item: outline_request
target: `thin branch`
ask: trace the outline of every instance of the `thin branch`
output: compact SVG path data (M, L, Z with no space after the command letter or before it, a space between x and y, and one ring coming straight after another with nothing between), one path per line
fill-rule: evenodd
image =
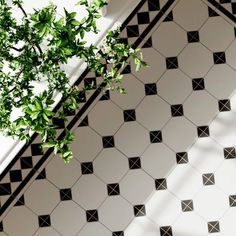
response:
M27 14L24 9L20 4L17 4L19 8L20 8L23 13L26 18L27 16Z
M13 49L19 52L23 51L24 47L23 47L19 49L15 47L10 47Z

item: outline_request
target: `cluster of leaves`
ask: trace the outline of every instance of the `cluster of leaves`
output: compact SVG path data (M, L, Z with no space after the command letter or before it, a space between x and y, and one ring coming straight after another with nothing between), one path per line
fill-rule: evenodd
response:
M51 110L55 102L53 99L54 95L59 92L61 94L63 107L67 110L74 111L79 108L79 100L82 92L75 86L71 86L68 77L62 68L62 64L67 64L69 59L73 57L84 60L90 69L101 75L107 85L105 89L117 90L123 93L124 89L121 84L122 76L120 72L129 62L126 60L131 57L139 70L141 66L146 65L139 49L134 49L129 45L120 42L119 37L119 29L109 32L100 46L88 45L84 38L87 32L91 32L98 33L96 22L100 17L99 10L106 4L106 0L94 0L91 4L86 0L80 0L77 5L82 5L86 8L87 14L82 20L76 19L77 13L68 11L64 8L64 16L59 19L58 18L56 5L51 4L39 10L35 10L33 14L27 14L23 7L23 0L12 0L13 5L19 8L23 14L20 22L15 18L11 6L7 5L6 0L0 0L0 130L4 135L13 137L22 140L30 141L30 135L34 132L40 134L44 148L53 148L55 153L59 152L62 158L67 163L74 156L69 146L75 137L69 130L65 130L64 138L61 140L56 139L56 128L53 124L52 119L56 114ZM35 83L39 83L46 80L47 84L44 90L38 94L35 89ZM62 119L66 119L65 113L61 111L58 116ZM12 117L14 112L20 115L16 118ZM108 67L103 64L108 64Z

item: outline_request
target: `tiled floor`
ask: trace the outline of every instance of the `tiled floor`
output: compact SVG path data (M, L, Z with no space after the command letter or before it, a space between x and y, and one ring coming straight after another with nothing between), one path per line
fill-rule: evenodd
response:
M72 146L76 156L70 164L65 166L58 157L51 157L40 170L41 174L25 188L19 196L13 196L19 199L14 207L9 208L2 221L0 236L163 236L197 236L214 235L231 236L236 235L236 157L235 145L236 141L236 45L234 24L227 21L220 11L215 12L213 6L209 7L207 1L195 0L184 0L174 1L165 12L163 6L167 1L161 0L159 5L159 1L146 1L129 25L129 30L122 34L133 43L141 34L144 57L151 67L136 73L133 66L124 76L124 87L128 90L126 95L111 92L106 94L92 106L85 120L75 129L76 139ZM20 168L27 171L13 171L4 179L13 185L23 179L32 164L32 158L23 157ZM159 19L155 21L154 27L144 38L143 33L152 20L156 20L155 15L159 14ZM8 185L1 186L1 203L5 200ZM227 4L219 0L222 5Z

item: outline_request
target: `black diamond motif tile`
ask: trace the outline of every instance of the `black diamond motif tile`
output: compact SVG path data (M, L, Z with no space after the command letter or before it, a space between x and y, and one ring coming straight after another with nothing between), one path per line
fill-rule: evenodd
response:
M36 178L36 180L41 180L46 178L46 171L47 170L43 169Z
M182 116L184 115L183 108L182 104L177 104L175 105L171 105L171 113L173 117L177 117Z
M32 156L29 156L25 157L21 157L20 160L21 169L28 169L33 167L33 163Z
M163 179L155 179L155 184L156 190L163 190L167 189L167 182L165 178L161 178Z
M2 220L0 223L0 232L3 232L4 230Z
M111 148L115 146L114 139L114 137L112 136L104 136L102 139L103 143L103 147L106 148Z
M152 38L151 37L147 40L146 41L142 47L143 48L148 48L152 47Z
M127 74L131 73L131 66L129 65L127 65L123 70L121 73L122 74Z
M100 99L100 101L103 101L111 99L110 98L110 91L108 90L107 89Z
M153 143L157 143L162 142L162 133L159 129L158 131L151 131L150 134L150 142Z
M174 69L178 68L178 61L177 57L170 57L166 58L166 68L169 69Z
M131 157L133 158L129 158L129 168L132 169L137 169L141 168L141 162L140 157Z
M91 90L96 89L97 85L96 81L96 77L91 77L93 78L85 78L84 81L84 87L88 89L86 90Z
M208 8L208 13L209 17L214 17L219 16L219 14L211 8L209 6Z
M234 35L236 38L236 28L234 28Z
M88 116L86 116L81 122L79 125L79 127L84 127L89 125Z
M203 78L195 78L197 79L193 79L192 82L192 86L194 91L200 90L204 90L205 89L205 85L204 80Z
M87 210L86 213L87 222L95 222L99 220L98 217L98 211L96 210Z
M129 25L126 27L127 33L128 38L137 37L139 36L139 30L138 25Z
M215 180L214 175L213 173L207 173L202 175L203 183L203 184L207 186L208 185L214 185L215 184Z
M180 152L176 153L176 158L177 164L183 164L188 163L188 156L187 152Z
M75 111L65 107L63 107L63 111L66 117L67 116L74 116L75 115Z
M107 187L108 195L110 196L119 195L120 193L119 183L111 183L113 184L108 184Z
M160 10L160 4L159 0L148 0L148 10L151 11L156 11Z
M129 109L131 110L126 110L123 112L124 120L125 122L134 121L136 120L136 114L134 109Z
M232 2L231 4L232 8L232 12L235 16L236 12L236 2Z
M220 232L220 228L219 221L211 221L213 222L208 222L208 232L211 233L215 233Z
M9 183L1 183L0 186L0 196L9 195L11 194L11 184Z
M145 94L148 95L156 95L157 93L157 88L155 83L148 83L150 84L145 84Z
M230 111L231 110L231 106L230 101L229 99L222 99L224 100L219 100L218 103L219 111L221 112Z
M61 201L73 200L72 199L72 193L70 188L66 188L68 189L61 189L60 192L60 197Z
M137 15L138 22L139 26L141 24L146 24L150 23L150 19L149 14L148 12L138 12Z
M81 163L81 168L82 174L92 174L93 172L93 163L91 162L85 162Z
M135 205L134 208L134 216L136 217L145 216L146 214L145 205Z
M40 143L34 143L36 144L31 144L31 151L33 156L39 155L43 155L43 151Z
M200 138L205 137L209 137L210 136L209 127L207 126L199 126L198 128L197 126L198 137Z
M229 203L230 207L236 207L236 195L230 195L229 198Z
M52 120L54 127L55 125L57 129L61 129L65 128L65 125L64 120L57 117L53 117Z
M124 236L124 232L122 231L114 231L116 232L112 232L112 236Z
M173 236L172 231L172 230L171 226L164 226L160 227L160 235L163 236Z
M17 201L14 206L20 206L25 205L25 201L24 196L23 194Z
M80 90L82 91L79 91L79 95L77 99L75 100L79 103L87 102L86 101L86 94L84 90Z
M236 152L234 147L225 147L224 150L224 158L227 159L231 159L236 158Z
M199 32L197 31L191 31L187 32L187 34L188 42L191 43L199 42L200 41L199 36Z
M22 181L22 174L21 170L11 170L10 172L9 170L10 180L12 182L18 182Z
M226 59L225 54L224 52L217 52L213 53L214 64L222 64L226 63Z
M193 211L194 207L193 209L193 201L191 200L184 200L182 201L181 202L182 211L184 212Z
M174 20L173 16L173 12L171 11L170 11L163 21L163 22L167 22L172 21Z
M38 219L39 227L50 227L51 226L51 222L50 215L41 215L37 217L39 218Z

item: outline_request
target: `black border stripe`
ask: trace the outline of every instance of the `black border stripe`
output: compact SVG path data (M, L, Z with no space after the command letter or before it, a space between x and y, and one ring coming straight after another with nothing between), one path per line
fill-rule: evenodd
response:
M222 11L220 12L224 14L224 15L235 23L236 23L236 17L226 9L219 3L214 0L206 0L210 3L220 11Z

